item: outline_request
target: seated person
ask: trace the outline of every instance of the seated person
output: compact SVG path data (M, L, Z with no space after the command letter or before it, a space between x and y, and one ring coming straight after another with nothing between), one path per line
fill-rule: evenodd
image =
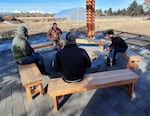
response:
M49 31L48 31L47 35L48 39L52 41L53 43L54 48L57 50L57 46L59 46L61 49L63 47L63 43L64 45L62 38L61 40L62 33L61 29L57 26L57 23L53 23L53 25Z
M107 37L110 38L112 43L111 42L110 46L105 49L105 50L109 51L109 56L108 56L106 65L109 66L111 66L115 64L116 62L116 54L119 52L126 52L126 51L128 47L127 43L121 38L119 37L115 37L114 34L113 30L108 30L106 33Z
M28 38L28 32L27 28L23 26L19 26L17 29L17 31L16 35L13 40L12 45L12 49L13 55L15 59L17 64L21 65L33 63L37 63L36 64L41 72L42 74L46 74L43 60L42 56L39 54L34 52L34 49L32 48L27 40Z
M90 58L87 53L84 49L78 47L75 41L76 37L75 35L70 32L66 35L66 44L63 49L57 52L56 55L54 62L54 67L56 71L60 71L62 75L63 80L66 82L78 82L82 80L85 73L85 70L92 65L91 64Z

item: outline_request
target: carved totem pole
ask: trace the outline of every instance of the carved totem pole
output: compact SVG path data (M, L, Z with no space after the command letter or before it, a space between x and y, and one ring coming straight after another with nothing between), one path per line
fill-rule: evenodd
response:
M90 38L92 38L94 36L95 32L95 0L86 0L86 36Z

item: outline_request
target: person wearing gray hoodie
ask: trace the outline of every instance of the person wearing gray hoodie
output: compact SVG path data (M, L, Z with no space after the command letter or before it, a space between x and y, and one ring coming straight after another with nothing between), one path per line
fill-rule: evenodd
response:
M17 64L21 65L33 63L37 63L35 64L37 65L39 69L42 74L46 74L44 64L43 58L39 53L35 53L33 48L31 46L27 40L28 38L28 29L24 26L19 26L17 29L16 35L13 40L12 43L12 52L14 57Z

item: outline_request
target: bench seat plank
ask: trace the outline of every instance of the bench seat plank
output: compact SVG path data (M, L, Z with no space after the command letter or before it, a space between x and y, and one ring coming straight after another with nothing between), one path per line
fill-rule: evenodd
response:
M18 68L19 66L19 70L21 81L23 86L25 86L26 92L26 96L28 100L32 100L32 95L35 93L40 92L41 95L45 94L44 93L44 89L42 84L43 76L39 70L35 63L31 63L33 64L19 65Z
M32 48L35 49L40 49L52 46L54 44L51 42L47 43L45 43L32 45Z
M91 39L83 39L77 38L76 41L77 44L98 44L100 49L103 50L104 45L104 41L97 40Z
M35 63L33 63L31 64L23 65L19 65L20 75L22 75L21 80L22 83L25 87L26 84L30 84L38 81L42 81L43 77L40 72Z
M119 85L131 83L136 82L138 80L138 76L134 73L128 69L121 69L123 70L118 70L118 72L114 71L101 72L85 75L85 79L84 77L83 81L75 83L68 83L64 82L61 78L51 79L49 81L49 85L50 85L48 89L48 93L51 95L56 94L54 95L65 94L69 94L70 90L72 94L72 92L75 91L75 92L79 90L79 91L86 90L94 89L104 87L108 87L114 85Z
M122 69L118 70L102 72L93 73L85 75L84 79L80 82L72 83L68 83L64 82L62 78L58 78L52 79L49 80L48 88L48 92L49 96L51 96L53 100L54 104L54 108L57 112L58 108L58 101L57 97L60 96L61 96L74 93L85 91L95 89L109 87L123 85L130 85L129 88L129 95L132 95L134 88L134 83L138 81L139 79L139 78L136 73L135 73L129 69Z

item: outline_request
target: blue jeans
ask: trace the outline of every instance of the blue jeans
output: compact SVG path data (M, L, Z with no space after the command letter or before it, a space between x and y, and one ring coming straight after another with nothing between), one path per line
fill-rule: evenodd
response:
M36 63L36 64L38 67L41 73L44 74L45 73L45 69L43 57L38 53L34 53L30 56L27 56L18 61L15 61L19 64L22 65L27 64Z

